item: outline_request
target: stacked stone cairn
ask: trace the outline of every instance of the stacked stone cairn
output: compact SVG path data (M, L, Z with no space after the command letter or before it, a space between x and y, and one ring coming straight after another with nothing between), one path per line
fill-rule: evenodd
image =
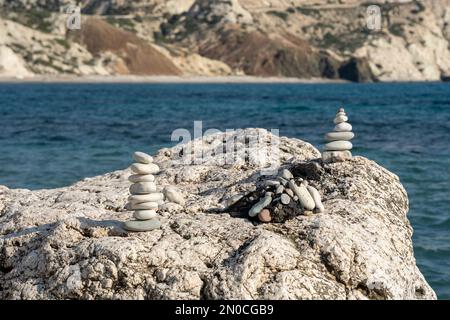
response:
M291 172L286 169L282 169L275 180L266 180L264 192L258 202L253 205L247 214L251 217L257 217L262 222L268 222L272 221L274 217L278 217L275 222L282 222L287 218L295 216L299 214L308 215L315 213L323 213L325 210L321 200L321 196L317 189L309 185L307 181L300 178L295 179Z
M148 231L155 229L160 228L161 224L157 217L157 211L159 206L164 200L164 194L157 192L155 176L159 171L159 166L153 163L153 158L149 155L142 152L135 152L132 158L136 161L130 167L133 173L129 178L129 181L133 183L129 189L131 195L128 199L127 209L134 211L133 216L136 219L124 222L124 228L129 231L139 232Z
M352 131L352 125L347 122L348 118L343 108L340 108L338 112L335 117L334 122L335 126L333 132L330 132L325 135L325 139L327 142L325 145L323 154L322 155L322 160L325 162L341 162L352 158L352 154L350 150L353 148L352 143L349 141L354 138L354 133Z

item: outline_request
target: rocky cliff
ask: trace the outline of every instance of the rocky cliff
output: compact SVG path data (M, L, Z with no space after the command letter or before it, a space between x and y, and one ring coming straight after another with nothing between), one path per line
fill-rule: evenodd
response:
M395 81L448 80L450 73L450 0L380 0L368 2L364 0L175 0L156 0L120 1L92 0L79 2L82 9L83 19L80 31L65 30L67 15L63 12L70 1L0 0L0 74L9 75L16 70L19 77L34 74L112 75L117 74L172 75L241 75L341 79L353 81ZM381 27L376 30L368 29L368 4L378 4L381 14ZM92 51L92 43L97 41L100 34L110 44ZM9 61L14 61L14 66L9 65Z
M159 187L176 184L186 199L185 206L167 203L161 211L162 229L141 233L125 233L120 224L132 215L123 209L128 195L128 169L84 180L66 188L33 191L0 187L0 299L230 299L436 299L435 294L423 277L416 265L411 241L412 229L407 218L408 197L397 176L366 158L358 157L343 163L325 164L320 161L320 153L311 145L300 140L273 136L263 129L246 129L225 134L219 133L191 142L183 150L180 146L161 150L154 156L162 171L157 178ZM295 176L307 179L322 195L325 212L308 216L301 215L282 223L257 223L229 213L228 207L236 195L245 195L262 186L268 177L260 173L267 164L260 160L262 154L274 155L266 148L246 146L246 141L257 136L265 146L269 141L278 143L280 168L289 168ZM219 150L231 140L238 145L227 156L235 160L225 163ZM178 158L193 151L197 164L184 163ZM194 154L204 154L198 159Z

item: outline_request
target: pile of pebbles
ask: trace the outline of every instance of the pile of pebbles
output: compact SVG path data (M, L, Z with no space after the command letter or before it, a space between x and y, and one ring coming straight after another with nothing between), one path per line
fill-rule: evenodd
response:
M260 194L259 200L253 204L248 212L248 217L255 218L262 222L282 222L288 219L301 214L306 215L310 215L314 213L323 213L325 210L321 200L320 192L315 188L307 183L309 182L300 178L295 179L291 172L284 168L274 180L265 180L265 189Z
M133 217L136 219L124 222L124 228L129 231L139 232L148 231L155 229L160 228L161 224L157 216L158 206L164 202L164 197L163 193L158 192L155 179L155 175L160 171L159 166L153 163L153 158L149 155L142 152L135 152L133 158L135 162L130 167L133 173L129 178L129 181L132 182L129 191L131 195L128 199L128 203L126 206L129 210L133 210Z
M324 162L340 162L351 159L352 155L351 151L353 146L350 140L354 139L354 134L352 131L352 125L347 122L348 118L343 108L340 108L337 113L333 121L335 125L333 131L326 134L324 139L328 142L325 145L323 155L322 153L322 158Z

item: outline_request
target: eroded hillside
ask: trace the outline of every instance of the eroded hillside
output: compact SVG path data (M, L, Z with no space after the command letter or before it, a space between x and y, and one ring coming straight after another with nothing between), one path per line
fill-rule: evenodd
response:
M105 1L100 0L78 1L82 11L81 30L67 30L65 8L71 1L0 0L1 16L0 27L0 75L25 76L36 74L110 75L123 74L154 75L242 75L342 79L357 81L447 80L450 75L450 0L361 1L357 0L174 0ZM367 23L367 6L375 3L381 8L381 26L379 30L369 30Z

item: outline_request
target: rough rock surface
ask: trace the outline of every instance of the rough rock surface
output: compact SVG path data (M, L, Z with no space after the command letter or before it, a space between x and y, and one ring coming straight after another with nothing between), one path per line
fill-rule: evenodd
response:
M408 201L406 193L397 176L368 159L357 157L344 163L324 164L318 158L321 154L309 144L296 139L278 138L261 129L248 129L225 134L218 133L190 143L185 146L161 150L154 156L162 171L158 177L158 186L176 185L186 198L185 207L166 205L161 217L162 229L141 233L126 233L120 224L132 215L123 210L128 194L128 169L84 180L66 188L33 191L0 187L0 299L214 299L219 298L262 299L436 299L435 294L423 277L416 265L411 242L412 229L407 219ZM233 196L250 192L270 177L261 175L261 153L271 150L253 146L233 163L220 164L222 142L236 139L238 144L259 133L265 146L269 138L279 143L281 167L290 169L295 176L309 179L322 195L325 213L308 216L299 216L284 223L254 224L247 219L232 217L226 212L224 203ZM203 149L203 160L191 165L169 160ZM244 149L239 145L231 155L235 156Z

